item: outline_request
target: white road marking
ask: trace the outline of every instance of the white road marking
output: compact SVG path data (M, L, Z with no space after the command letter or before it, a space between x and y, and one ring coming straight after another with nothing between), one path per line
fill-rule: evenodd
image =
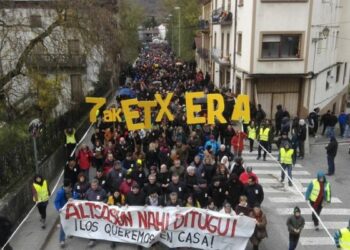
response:
M280 181L275 178L259 178L259 183L262 184L272 184L277 183ZM292 180L303 184L309 183L314 179L306 178L298 178L294 180Z
M268 198L271 202L278 203L297 203L306 202L306 200L299 196L290 196L288 197L268 197ZM331 199L331 203L342 203L342 202L339 198L335 197L332 197Z
M307 246L324 245L334 245L333 241L328 237L300 237L300 241L301 245Z
M323 222L328 229L340 229L348 226L348 222L346 221L326 221L324 222ZM305 229L314 229L314 223L310 221L311 222L305 222L304 230Z
M246 167L250 166L251 167L267 167L280 169L280 164L275 162L271 163L273 162L244 162L244 166ZM302 168L302 166L300 165L295 165L294 168Z
M350 213L350 209L336 208L323 208L321 213L321 217L324 215L332 215L337 216L344 215L348 216ZM293 210L294 210L294 206L292 209L292 207L290 208L276 208L277 213L280 215L291 215ZM311 209L309 208L301 208L301 213L304 215L311 215Z
M280 175L281 173L281 171L277 170L265 170L257 169L252 171L257 175L262 174L269 174ZM311 174L307 171L297 170L293 171L292 172L292 176L299 175L309 175Z

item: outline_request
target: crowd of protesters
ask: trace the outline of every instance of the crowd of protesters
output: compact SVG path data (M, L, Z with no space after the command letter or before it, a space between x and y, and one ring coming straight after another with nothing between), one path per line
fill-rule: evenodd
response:
M131 79L124 87L130 89L129 95L118 95L115 106L120 106L120 101L133 95L140 100L153 100L156 92L164 97L169 92L175 93L169 107L175 118L172 122L165 118L159 123L154 122L156 114L152 112L152 130L128 131L125 123L105 123L101 117L102 111L91 137L91 146L84 144L80 145L76 152L72 155L76 142L74 128L66 128L66 138L68 162L64 172L64 184L56 196L55 207L59 211L69 199L96 201L119 206L177 206L204 208L229 214L249 216L256 219L256 228L250 240L254 250L258 249L261 240L267 237L266 225L267 219L260 206L264 199L264 192L258 177L250 166L245 166L242 156L245 140L249 141L250 153L258 146L258 159L266 160L266 156L275 143L279 151L278 159L285 171L281 171L281 183L288 173L288 183L292 186L292 168L298 157L302 159L305 153L304 144L307 134L307 126L312 125L311 134L316 133L318 124L318 110L315 115L311 113L306 121L298 118L291 118L287 110L278 104L274 126L271 120L266 120L266 114L261 105L251 105L251 122L247 124L235 123L208 125L186 125L185 93L189 91L203 91L207 93L221 92L225 99L224 116L228 121L235 103L235 98L230 89L216 90L210 82L209 73L196 72L195 65L178 62L168 47L163 44L156 44L142 49L139 57L130 73ZM38 206L42 221L42 227L45 228L45 211L50 191L45 180L40 176L36 176L33 187L34 199L43 205ZM293 216L288 223L288 230L294 235L293 244L297 245L296 234L300 234L302 222L296 229L290 224L296 220ZM324 116L321 120L333 139L330 119ZM65 247L65 234L61 227L60 236L60 246ZM137 109L140 115L140 122L145 119L142 109ZM90 240L88 244L92 248L95 244L95 240ZM200 115L205 116L205 104ZM296 208L294 214L300 214L300 209ZM96 173L94 178L90 179L92 173ZM344 132L349 127L345 125Z

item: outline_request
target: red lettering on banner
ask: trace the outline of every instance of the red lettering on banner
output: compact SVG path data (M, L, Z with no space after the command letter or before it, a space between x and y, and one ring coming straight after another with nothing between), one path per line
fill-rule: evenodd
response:
M158 221L156 221L155 217L156 217L155 213L157 214L158 214L158 212L154 212L150 211L148 213L148 224L149 228L152 228L153 226L154 230L159 231L158 226ZM159 215L158 216L159 218Z
M209 215L207 214L205 215L204 220L204 224L202 224L202 215L204 215L199 213L198 220L198 225L199 229L204 230L206 229L208 222L208 217Z
M140 212L139 211L137 212L138 216L139 226L140 228L149 229L148 220L147 218L148 216L146 211Z
M174 229L177 229L183 226L184 222L184 216L180 214L175 214L176 218L174 224Z
M130 212L121 212L121 214L119 218L121 219L121 223L120 226L132 227L133 225L133 221L132 216Z
M227 218L226 221L226 225L224 231L221 231L221 223L223 222L224 218L220 218L219 220L218 227L218 235L221 236L226 236L228 232L229 228L229 226L231 219Z
M77 219L81 219L80 214L78 209L74 204L70 203L68 203L66 209L66 214L65 219L67 220L71 218L72 217L76 218ZM72 210L74 211L71 211Z
M235 236L235 232L237 224L237 220L235 218L232 224L232 228L231 237L234 237Z
M211 233L215 233L217 229L217 227L216 226L211 224L212 221L214 220L218 220L218 218L214 216L212 216L208 218L207 225L207 230Z
M84 204L89 207L90 212L90 216L93 220L95 218L94 214L94 210L95 204L92 202L85 202ZM78 205L81 206L81 204ZM87 216L86 218L88 218Z
M98 214L100 215L96 214L95 213L96 210L100 210L101 211L101 206L97 204L95 204L94 207L94 214L93 212L94 218L99 219L101 219L103 217L101 212L100 214Z
M81 219L90 218L90 217L94 218L92 213L91 215L90 213L90 216L86 214L85 213L84 209L83 204L79 204L78 206L80 211Z

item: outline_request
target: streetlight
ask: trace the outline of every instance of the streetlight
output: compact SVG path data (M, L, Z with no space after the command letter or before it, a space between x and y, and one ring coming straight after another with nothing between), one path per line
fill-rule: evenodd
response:
M179 23L178 27L179 31L179 38L178 51L178 55L180 58L181 54L181 7L177 6L175 6L174 9L179 11Z
M39 136L43 129L43 124L40 120L40 119L37 118L33 120L29 123L28 130L32 137L33 141L34 157L36 174L40 173L39 172L39 167L37 151L37 147L36 138Z

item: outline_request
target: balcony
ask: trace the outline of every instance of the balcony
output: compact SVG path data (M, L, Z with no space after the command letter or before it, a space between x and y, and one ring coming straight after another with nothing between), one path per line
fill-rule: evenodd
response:
M209 58L209 50L205 48L198 48L197 51L198 55L202 58L206 60L210 59Z
M221 26L228 26L232 25L232 12L230 12L224 11L224 13L223 11L221 15L220 22Z
M27 61L27 65L33 68L37 68L43 70L47 70L66 69L82 70L86 68L87 66L86 56L77 54L76 55L66 54L34 54L29 57Z
M209 21L207 20L200 20L199 23L199 30L204 33L208 33L210 29Z
M213 49L212 52L212 57L214 61L223 66L229 66L231 65L230 58L229 56L223 56L223 54L221 50L219 49Z
M221 8L214 10L212 13L212 23L215 24L219 24L221 19L222 11L223 13L223 8Z

